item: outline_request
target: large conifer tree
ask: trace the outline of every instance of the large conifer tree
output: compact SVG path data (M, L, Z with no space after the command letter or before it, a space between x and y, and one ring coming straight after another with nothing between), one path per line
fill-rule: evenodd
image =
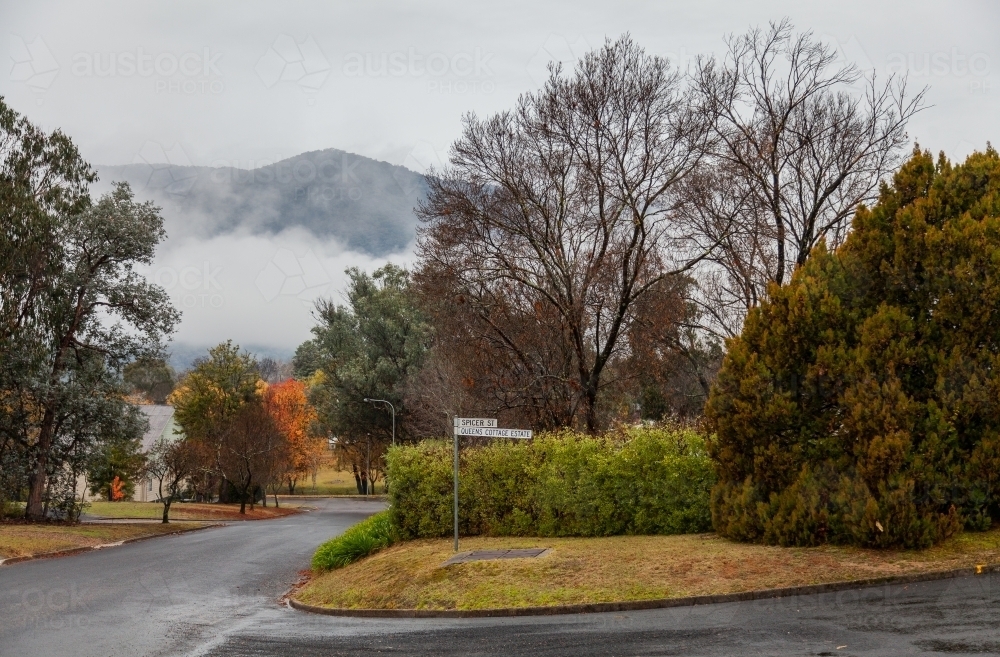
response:
M711 447L720 477L713 494L713 518L717 531L732 538L795 546L831 542L881 546L927 546L964 527L984 529L1000 515L1000 160L992 147L957 166L918 150L883 191L875 208L858 210L848 241L833 253L819 249L785 287L772 286L768 300L750 314L741 336L732 341L707 406L707 415L717 435Z

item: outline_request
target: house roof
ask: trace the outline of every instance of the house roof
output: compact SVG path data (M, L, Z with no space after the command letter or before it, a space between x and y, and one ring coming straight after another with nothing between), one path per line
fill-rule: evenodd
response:
M164 435L164 431L170 426L172 426L172 420L174 413L174 408L167 405L140 405L139 408L147 417L149 421L149 428L144 434L142 440L142 450L147 453L160 437Z

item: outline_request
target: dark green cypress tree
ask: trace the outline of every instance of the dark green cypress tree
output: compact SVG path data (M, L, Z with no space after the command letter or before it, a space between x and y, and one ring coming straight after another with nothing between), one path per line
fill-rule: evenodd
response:
M716 531L731 538L787 545L811 545L828 542L876 546L927 547L964 527L983 530L1000 517L1000 159L992 147L957 166L918 150L883 191L875 208L858 210L850 237L834 253L819 248L785 287L770 289L768 301L749 314L740 338L733 339L705 410L716 435L710 447L720 477L711 502Z

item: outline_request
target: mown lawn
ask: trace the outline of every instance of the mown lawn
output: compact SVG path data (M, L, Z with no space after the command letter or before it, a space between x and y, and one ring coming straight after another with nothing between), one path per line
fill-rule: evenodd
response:
M352 472L340 470L332 466L319 468L316 480L316 487L313 486L311 476L298 482L295 489L295 495L358 495L357 487ZM384 481L378 481L375 487L375 494L384 494ZM282 495L287 493L287 487L282 491Z
M1000 563L1000 529L984 533L965 533L936 547L921 551L881 551L839 547L787 548L734 543L711 534L671 536L627 536L600 538L468 538L461 541L461 550L543 547L553 548L548 555L532 559L486 561L440 567L453 554L451 539L404 542L346 567L319 575L295 596L306 604L344 608L421 609L481 609L668 598L834 582Z
M239 513L240 504L176 503L172 504L169 515L171 520L258 520L279 517L299 512L301 503L295 501L286 504L283 500L279 508L274 508L273 501L269 499L269 504L266 508L256 505L252 511L247 504L245 516ZM157 502L116 502L96 501L91 503L85 512L91 515L106 518L157 519L162 518L163 506Z
M0 523L0 559L42 554L51 552L111 543L142 536L154 536L205 525L190 523L150 524L87 524L73 525Z

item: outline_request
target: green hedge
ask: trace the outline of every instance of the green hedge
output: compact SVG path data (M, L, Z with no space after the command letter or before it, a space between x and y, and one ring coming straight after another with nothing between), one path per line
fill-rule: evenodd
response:
M460 463L460 532L465 535L601 536L627 534L666 534L699 532L711 530L710 491L715 479L703 437L687 429L640 428L620 431L599 438L566 431L538 436L532 441L494 441L486 445L462 448ZM442 440L392 448L388 461L392 521L402 538L446 536L452 534L452 442Z
M312 560L313 569L319 571L340 568L393 544L397 539L397 534L387 511L382 511L347 529L343 534L328 541L320 546L315 553Z

